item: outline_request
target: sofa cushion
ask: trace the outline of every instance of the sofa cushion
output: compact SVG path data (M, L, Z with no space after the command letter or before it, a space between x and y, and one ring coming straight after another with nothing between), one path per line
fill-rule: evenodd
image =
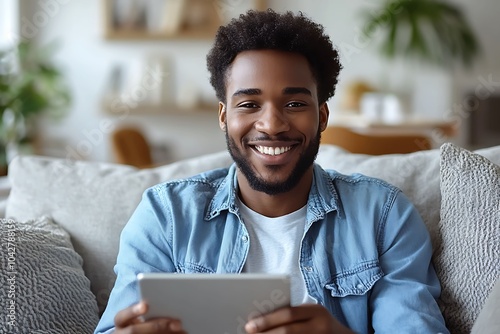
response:
M0 289L0 298L2 302L0 328L0 333L82 333L91 333L99 320L96 300L90 289L90 282L84 274L82 267L82 258L74 251L68 233L45 216L36 220L22 222L6 219L1 219L0 226L2 238L2 255L0 261L2 289Z
M473 324L479 313L499 274L500 264L499 258L500 250L498 235L500 224L500 167L481 156L450 144L444 144L441 149L441 219L439 226L441 241L435 253L434 264L442 285L440 304L448 327L452 333L470 333Z
M496 282L492 291L488 297L481 311L476 320L472 329L471 334L498 334L500 327L500 276Z
M91 281L91 288L96 297L101 314L104 309L115 280L113 269L118 250L120 232L140 200L143 191L154 184L175 178L179 178L195 174L209 168L215 168L230 164L230 159L226 152L209 155L203 159L192 159L152 169L139 170L130 166L29 156L18 156L9 166L9 179L12 186L6 209L6 216L20 220L33 219L42 215L48 215L70 234L75 249L84 259L83 267L87 276Z

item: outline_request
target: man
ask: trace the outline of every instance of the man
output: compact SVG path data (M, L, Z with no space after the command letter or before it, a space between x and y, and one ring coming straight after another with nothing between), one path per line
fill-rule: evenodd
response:
M329 111L326 102L333 95L340 67L338 54L321 27L301 14L268 12L249 12L219 30L215 43L207 58L212 84L219 100L219 123L226 136L228 149L235 163L229 169L210 171L187 180L163 183L146 191L140 204L123 231L116 267L117 279L107 307L96 332L103 332L115 326L116 333L184 333L180 320L167 318L144 322L139 318L147 311L147 304L138 301L136 274L141 272L218 273L260 272L289 274L292 282L292 306L249 321L244 328L250 333L448 333L435 300L441 291L431 263L431 245L427 231L416 210L399 190L383 181L359 175L348 176L325 170L313 163L318 151L321 133L327 126Z

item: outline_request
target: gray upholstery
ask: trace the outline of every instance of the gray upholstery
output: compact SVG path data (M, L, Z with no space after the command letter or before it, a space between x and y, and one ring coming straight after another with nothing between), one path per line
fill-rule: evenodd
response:
M498 278L492 292L491 292L486 301L478 317L475 322L471 332L471 334L498 334L500 327L500 278Z

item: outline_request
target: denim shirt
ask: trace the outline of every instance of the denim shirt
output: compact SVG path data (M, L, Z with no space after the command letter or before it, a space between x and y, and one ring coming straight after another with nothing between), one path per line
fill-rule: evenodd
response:
M440 293L440 285L431 263L431 245L428 232L415 208L399 189L381 180L357 174L346 176L330 170L326 171L315 163L313 181L308 198L306 224L300 250L300 268L309 294L328 310L334 317L357 333L448 333L436 301ZM111 332L114 317L118 311L140 301L135 275L142 272L213 273L240 273L245 263L250 244L249 236L236 205L237 187L236 169L234 165L229 168L213 170L187 179L162 183L148 189L122 232L119 252L114 270L117 278L106 309L95 332Z

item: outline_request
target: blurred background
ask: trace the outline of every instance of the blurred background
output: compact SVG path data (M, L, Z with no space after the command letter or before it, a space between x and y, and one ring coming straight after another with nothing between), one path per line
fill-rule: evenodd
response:
M250 8L301 11L323 26L340 52L343 66L335 97L329 101L332 128L339 126L361 133L398 134L418 133L425 136L431 148L450 141L470 149L500 144L500 20L500 2L496 0L405 0L401 1L367 0L319 0L313 1L283 0L0 0L0 153L2 161L7 162L18 153L32 153L62 158L114 162L124 162L117 147L124 144L116 135L121 128L138 129L151 153L151 163L165 163L226 149L225 140L217 121L217 101L208 80L205 58L218 26Z

